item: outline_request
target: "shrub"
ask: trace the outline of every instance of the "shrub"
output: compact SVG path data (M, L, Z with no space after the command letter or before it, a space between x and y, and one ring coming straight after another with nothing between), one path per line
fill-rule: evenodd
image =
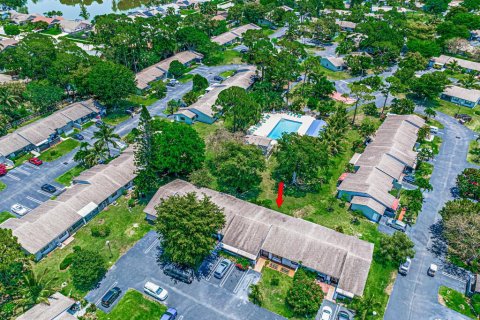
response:
M136 203L135 199L129 199L128 202L128 207L132 208L133 207L137 204Z
M95 225L97 226L92 226L91 231L92 236L95 237L103 238L107 237L110 233L111 232L110 228L106 225Z
M273 278L272 278L270 282L271 286L278 286L280 281L279 278L275 277Z
M60 271L61 270L64 270L68 268L72 263L75 256L75 253L70 253L62 260L59 266Z
M249 297L252 303L257 304L255 305L261 306L263 302L264 298L263 294L259 285L257 284L255 284L250 286L250 290Z
M107 271L105 266L105 262L103 258L98 252L90 250L81 250L75 254L71 266L69 270L72 277L72 281L75 288L79 290L86 291L91 290L103 277Z

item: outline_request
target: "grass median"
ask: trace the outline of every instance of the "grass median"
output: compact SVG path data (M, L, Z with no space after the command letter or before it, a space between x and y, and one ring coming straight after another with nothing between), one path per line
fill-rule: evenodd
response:
M63 156L67 154L79 146L79 142L77 140L71 139L67 139L54 146L43 152L38 158L43 161L48 162L50 162L62 157Z

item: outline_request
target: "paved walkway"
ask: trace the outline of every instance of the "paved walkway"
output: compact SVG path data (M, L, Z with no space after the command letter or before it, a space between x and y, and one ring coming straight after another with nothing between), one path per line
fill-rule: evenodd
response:
M407 276L398 276L395 282L393 291L388 304L384 319L389 320L404 319L408 320L429 319L466 319L464 316L439 304L438 299L438 290L441 285L447 286L461 292L465 290L465 281L462 276L461 271L445 262L445 244L438 237L438 222L441 218L438 212L448 200L453 200L449 189L455 185L457 176L464 168L473 166L466 161L469 143L476 136L473 132L459 123L454 119L442 113L437 113L436 119L446 127L441 131L443 142L439 154L433 161L435 167L430 181L433 187L433 191L425 194L425 201L416 223L408 232L415 244L416 255L412 262L411 268ZM428 268L431 263L435 263L439 266L439 270L434 278L430 277L426 274Z

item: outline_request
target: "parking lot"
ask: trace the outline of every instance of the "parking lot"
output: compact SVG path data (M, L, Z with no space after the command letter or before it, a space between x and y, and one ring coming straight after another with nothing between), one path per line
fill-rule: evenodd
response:
M112 288L116 286L122 290L122 296L130 288L143 292L143 287L146 281L154 282L168 291L169 296L164 303L169 307L175 307L179 313L179 319L209 320L214 319L285 319L260 307L248 302L248 288L250 284L255 283L260 279L260 274L252 270L244 271L238 270L233 264L227 271L222 279L215 278L213 274L215 268L221 259L215 256L207 260L200 268L196 279L190 284L183 283L172 279L164 274L158 261L159 250L157 237L155 232L150 232L122 257L109 271L97 288L88 293L86 300L95 304L104 311L109 312L121 298L117 299L113 305L107 310L100 304L102 296Z
M30 211L55 195L58 195L65 187L53 180L58 176L76 165L67 155L66 159L45 163L38 167L27 162L11 170L4 176L0 178L1 181L6 184L7 188L0 193L2 200L0 203L0 211L7 211L11 212L11 206L16 203L20 204ZM57 192L53 194L41 190L41 186L47 183L57 187Z

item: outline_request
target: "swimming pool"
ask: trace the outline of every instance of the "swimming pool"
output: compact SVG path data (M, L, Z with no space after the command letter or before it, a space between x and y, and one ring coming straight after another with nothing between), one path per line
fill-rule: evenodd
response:
M277 140L281 138L282 134L287 133L297 132L300 127L303 124L300 122L289 120L282 118L275 126L272 131L268 134L268 138L272 139Z

